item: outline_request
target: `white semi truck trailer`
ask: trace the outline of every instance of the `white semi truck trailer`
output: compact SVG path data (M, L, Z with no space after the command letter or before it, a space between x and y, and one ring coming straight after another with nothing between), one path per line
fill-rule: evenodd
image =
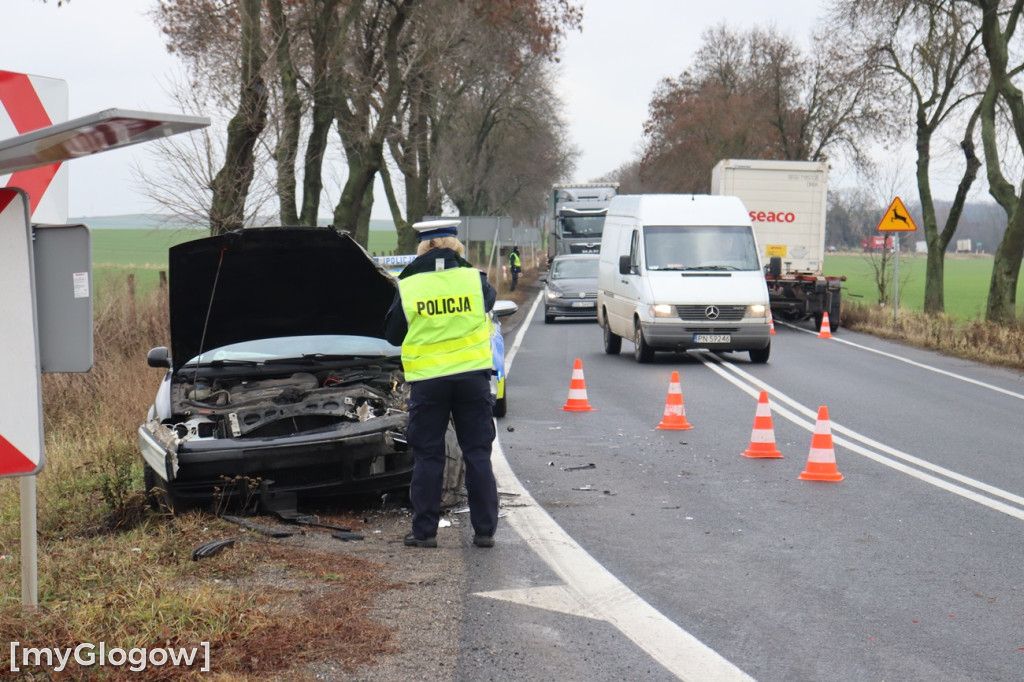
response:
M727 159L719 162L712 170L711 194L739 196L748 210L761 250L760 256L765 272L771 309L775 318L796 322L813 318L815 328L820 328L824 313L828 313L831 331L837 330L840 324L841 286L846 277L826 277L823 272L828 181L828 167L825 162Z

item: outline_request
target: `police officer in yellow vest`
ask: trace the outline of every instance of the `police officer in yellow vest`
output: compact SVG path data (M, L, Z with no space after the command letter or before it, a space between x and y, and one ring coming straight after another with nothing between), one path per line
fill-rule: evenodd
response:
M509 255L510 270L512 279L510 290L514 291L517 285L518 279L522 271L522 264L518 245L514 246Z
M445 462L445 434L451 417L466 466L466 484L475 546L493 547L498 514L498 496L490 459L492 442L495 436L490 379L492 364L489 313L497 294L484 275L461 257L465 249L457 237L458 220L437 220L413 224L419 239L416 258L399 274L399 289L386 319L385 336L390 343L402 346L402 358L406 380L411 383L407 437L415 458L410 494L413 509L412 532L405 536L404 545L416 547L436 547Z

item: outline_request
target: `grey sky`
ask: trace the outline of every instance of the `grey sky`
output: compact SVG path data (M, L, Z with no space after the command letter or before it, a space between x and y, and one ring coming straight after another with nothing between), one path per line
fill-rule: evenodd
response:
M706 28L725 22L737 30L773 24L779 31L805 43L822 12L820 0L789 0L780 3L761 0L584 0L584 32L570 35L565 43L558 87L573 144L582 151L573 180L584 181L609 172L637 155L650 96L660 79L677 75L689 64ZM164 90L179 72L175 59L166 52L162 35L145 14L155 3L150 0L75 0L59 8L54 0L6 0L5 20L0 23L1 69L63 79L70 89L70 117L76 117L113 107L180 114ZM133 160L144 162L151 153L142 145L74 161L70 166L70 215L75 217L153 211L156 207L137 188L130 169ZM375 207L375 214L387 217L383 198ZM841 171L832 176L841 183L844 175Z

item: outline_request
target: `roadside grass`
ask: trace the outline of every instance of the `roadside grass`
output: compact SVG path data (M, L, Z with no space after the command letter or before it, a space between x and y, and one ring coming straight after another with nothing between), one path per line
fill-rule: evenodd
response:
M360 559L321 552L297 551L247 535L213 561L192 561L191 550L206 541L240 536L236 527L209 515L192 514L172 517L148 509L135 434L162 374L144 364L148 348L166 343L166 293L158 289L133 298L124 275L107 279L97 294L95 310L95 365L89 373L43 375L46 466L36 479L39 568L39 608L30 614L21 611L19 479L0 479L0 610L0 636L26 647L73 647L80 643L107 643L107 647L190 647L209 641L214 672L235 679L270 679L313 660L332 660L349 672L389 649L391 633L367 617L375 595L398 587L381 578L381 566ZM155 680L200 677L197 665L192 669L150 667L140 673L127 667L75 668L64 679ZM47 670L26 670L26 679L54 679ZM340 520L358 530L360 518Z
M845 275L847 279L843 286L842 326L909 344L984 363L1024 370L1024 316L1024 278L1018 284L1018 321L1016 325L1003 326L984 322L984 315L992 269L992 257L983 255L948 255L945 262L945 314L930 316L923 313L926 258L919 254L900 254L899 310L895 327L891 305L879 306L877 289L869 254L828 254L825 259L825 274L831 276Z
M934 350L953 356L988 364L1024 370L1024 324L1005 326L989 323L978 319L966 320L947 315L928 316L921 312L900 308L895 326L892 308L858 303L850 304L844 302L841 322L843 327L885 338L895 340L917 347Z

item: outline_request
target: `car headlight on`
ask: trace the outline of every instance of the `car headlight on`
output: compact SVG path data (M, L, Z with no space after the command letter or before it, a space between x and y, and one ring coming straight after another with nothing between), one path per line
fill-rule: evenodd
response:
M649 306L649 313L651 317L666 318L677 317L674 306L666 304L656 304Z
M759 304L748 305L746 311L746 317L751 318L766 318L767 306Z
M561 294L557 291L549 289L546 292L546 297L550 302L559 298Z

